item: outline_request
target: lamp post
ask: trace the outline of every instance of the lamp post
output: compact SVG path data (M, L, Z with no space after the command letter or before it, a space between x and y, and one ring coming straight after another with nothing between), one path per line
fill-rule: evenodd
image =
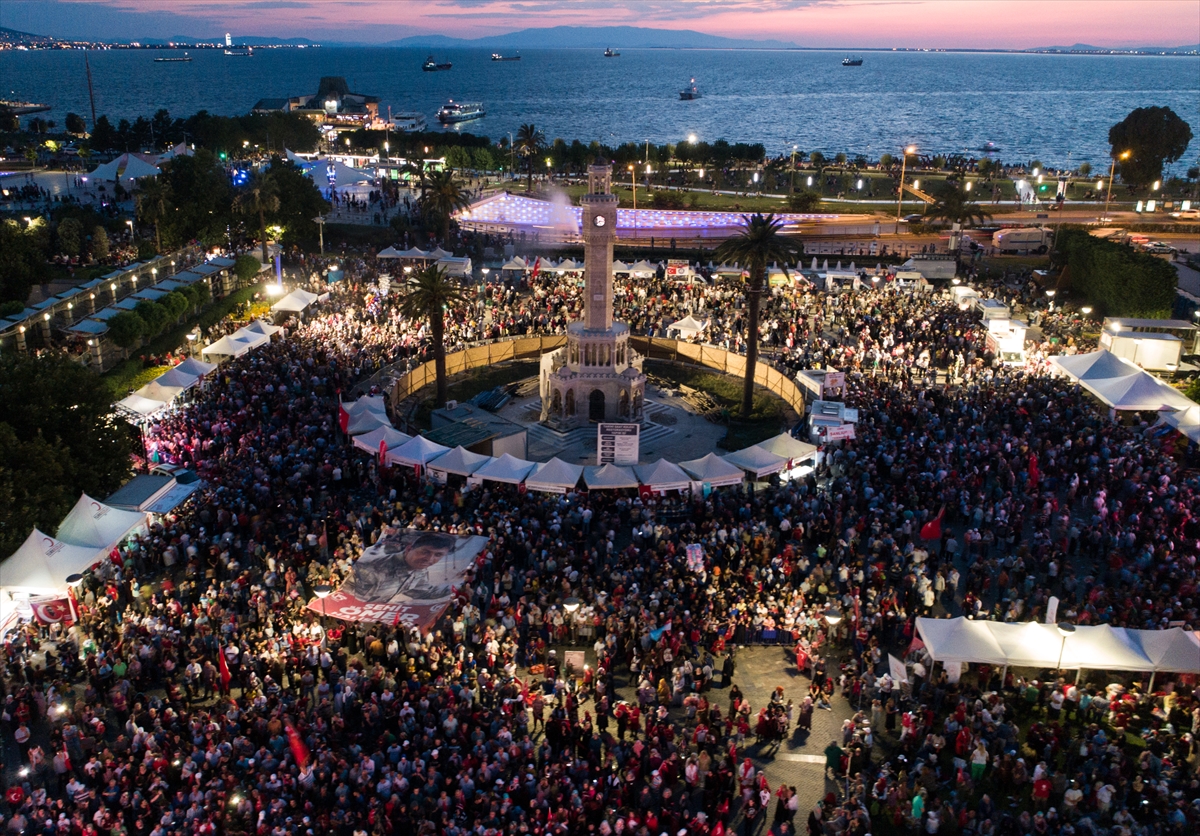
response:
M323 234L323 227L325 223L325 217L322 215L313 219L318 226L319 232L320 255L324 255Z
M632 164L627 167L631 177L631 184L633 195L633 209L636 213L636 179L635 168Z
M794 143L791 156L791 167L789 189L789 196L794 194L796 163L796 157L798 149L798 145Z
M1048 308L1048 312L1052 313L1054 309L1053 307L1054 303L1054 297L1056 294L1056 290L1052 289L1046 290L1046 294L1049 299Z
M904 184L907 158L909 154L915 153L917 149L915 145L909 145L903 149L902 156L902 169L899 187L896 222L896 232L899 233L899 224L901 219Z
M188 342L189 356L191 357L195 357L195 344L199 336L199 332L190 332L186 336Z
M562 605L567 614L569 625L569 633L572 646L575 644L575 624L574 617L581 605L581 600L572 596L563 600ZM565 655L564 657L564 666L565 664Z
M1055 626L1061 637L1060 653L1056 670L1061 670L1061 666L1064 652L1066 638L1074 634L1076 630L1076 626L1068 622L1058 622Z
M326 609L325 600L332 591L331 585L326 584L321 584L314 586L313 591L321 602L321 614L322 618L321 629L321 645L323 649L327 646L324 622L326 615Z
M1131 152L1125 151L1118 155L1113 156L1110 168L1110 174L1106 191L1106 195L1104 216L1103 220L1107 221L1115 172L1115 166L1118 160L1124 160L1129 158Z
M831 604L822 614L831 629L830 632L832 634L832 629L843 620L843 615L840 609L835 604ZM832 635L831 636L832 643Z
M1080 310L1085 319L1092 313L1093 308L1089 306L1083 306Z

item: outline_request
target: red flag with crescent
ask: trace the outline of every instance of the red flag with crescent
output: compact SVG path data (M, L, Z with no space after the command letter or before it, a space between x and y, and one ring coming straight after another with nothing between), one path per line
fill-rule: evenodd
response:
M944 505L936 517L922 526L920 533L921 538L925 540L940 540L942 533L941 524L944 514Z
M286 734L291 751L296 762L302 769L307 765L310 755L308 748L293 724L288 720L285 724Z
M228 692L230 682L232 678L228 664L226 654L223 648L218 652L219 668L219 673L223 691Z
M532 272L531 279L536 279L540 272L540 264L541 260L540 255L535 261L534 267Z
M52 624L59 623L66 625L73 624L76 620L68 597L55 597L30 598L30 604L34 618L39 624L47 626Z

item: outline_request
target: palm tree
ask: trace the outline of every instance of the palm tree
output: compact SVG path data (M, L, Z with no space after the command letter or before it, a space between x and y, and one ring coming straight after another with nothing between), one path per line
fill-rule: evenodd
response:
M436 407L445 405L447 395L444 332L444 318L447 310L464 302L465 298L459 285L450 279L446 269L431 265L425 269L412 273L403 287L399 307L402 314L413 320L425 319L430 323L431 343L434 356L436 380Z
M470 206L470 199L467 192L455 180L451 171L447 170L429 172L423 183L424 196L422 200L426 211L440 218L442 222L442 241L447 243L449 236L450 222L454 212Z
M519 155L525 158L527 170L527 191L532 191L532 177L534 158L545 148L545 135L533 124L525 124L520 126L516 135L515 145Z
M786 264L800 254L799 246L795 240L782 237L784 222L771 215L756 214L743 217L744 228L740 235L726 240L715 250L715 257L722 262L736 262L749 272L747 283L748 306L746 367L741 412L743 418L749 418L752 408L754 381L759 341L759 316L760 298L765 285L767 265L774 262L785 265L783 269L787 272Z
M162 252L160 229L160 222L166 216L170 193L168 185L154 176L141 178L138 182L138 190L135 199L138 214L143 221L153 223L156 237L156 248L157 252Z
M262 261L265 265L270 261L267 245L265 213L278 211L280 204L277 185L269 174L262 174L255 177L234 200L235 208L243 214L251 216L256 214L259 222L259 229L262 252Z
M941 220L951 224L959 223L965 226L970 226L983 223L993 216L970 198L968 193L958 186L948 184L938 193L936 202L930 205L926 211L926 218L935 221Z

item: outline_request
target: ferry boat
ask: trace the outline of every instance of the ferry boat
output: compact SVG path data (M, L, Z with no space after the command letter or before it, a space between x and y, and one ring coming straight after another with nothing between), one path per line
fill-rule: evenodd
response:
M444 124L458 123L484 117L486 112L481 102L457 102L451 100L437 112L437 119Z
M511 56L505 56L499 53L493 53L491 59L493 61L501 62L512 61L520 61L522 57L518 54Z
M450 70L452 66L452 62L437 62L434 57L435 56L429 55L422 66L423 71L429 72L445 70Z
M224 50L224 55L228 56L243 57L249 57L253 56L253 48L239 49L230 49L228 48Z
M186 53L181 57L176 56L168 57L156 57L152 60L157 63L180 63L191 62L194 60Z
M983 153L998 153L1001 149L989 140L985 145L978 148L976 150Z
M609 58L614 57L620 57L620 52L607 47L603 54L604 56Z
M842 61L842 66L863 66L863 59L860 57L845 57Z
M690 86L680 90L679 95L681 100L694 100L700 98L700 94L696 85L694 77L690 81Z
M426 119L424 114L417 112L399 112L391 115L390 122L391 129L400 132L420 132L426 130Z

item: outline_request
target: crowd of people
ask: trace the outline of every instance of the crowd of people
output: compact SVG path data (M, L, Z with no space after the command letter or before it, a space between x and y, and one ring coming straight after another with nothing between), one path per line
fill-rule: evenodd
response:
M5 828L69 836L252 833L274 836L377 834L788 834L831 836L894 833L1067 836L1175 836L1200 828L1200 701L1194 677L1162 677L1153 696L1134 681L1042 671L944 670L913 640L916 616L964 613L1003 620L1041 620L1053 594L1062 620L1130 627L1198 626L1195 508L1200 479L1133 425L1115 423L1042 365L1004 367L985 349L977 316L937 297L897 292L892 284L834 295L796 289L770 297L763 336L780 366L845 369L847 405L860 410L856 439L825 450L816 473L762 490L644 497L632 492L544 495L497 483L442 485L358 452L338 428L338 400L380 369L426 351L426 325L401 317L394 296L367 291L375 270L368 260L341 259L345 279L267 345L219 368L190 404L160 418L147 432L155 456L196 470L206 486L84 581L75 626L29 627L7 645L4 718L22 770L8 793ZM429 628L324 619L308 605L318 587L341 585L362 551L396 528L487 537L487 543L443 616ZM447 317L447 344L562 329L581 310L577 286L546 275L525 288L493 284ZM687 311L706 311L732 348L740 338L741 289L716 277L704 284L626 283L618 289L617 314L649 332ZM771 696L752 705L739 670L741 646L781 642L796 653ZM797 785L768 779L771 760L786 740L822 756L826 772ZM841 711L843 728L829 743L812 734L815 710ZM586 648L587 668L568 670L563 645ZM892 678L888 654L907 661L909 684ZM922 539L922 527L938 518L941 537ZM704 557L698 566L683 557L696 544Z

